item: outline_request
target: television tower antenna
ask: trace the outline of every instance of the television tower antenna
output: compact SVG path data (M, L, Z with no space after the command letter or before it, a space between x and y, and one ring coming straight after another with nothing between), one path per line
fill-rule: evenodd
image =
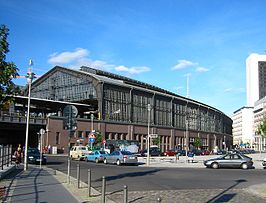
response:
M187 75L186 73L187 81L187 92L186 97L189 98L190 98L189 93L190 90L189 85L189 78L191 75L189 72Z

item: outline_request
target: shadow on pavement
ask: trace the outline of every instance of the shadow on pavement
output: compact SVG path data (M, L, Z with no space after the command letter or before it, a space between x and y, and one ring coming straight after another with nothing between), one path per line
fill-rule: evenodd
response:
M236 194L237 193L225 194L225 193L231 189L244 182L247 182L247 180L243 179L238 179L240 180L235 180L236 183L226 189L211 199L206 202L206 203L221 202L227 202L231 200Z

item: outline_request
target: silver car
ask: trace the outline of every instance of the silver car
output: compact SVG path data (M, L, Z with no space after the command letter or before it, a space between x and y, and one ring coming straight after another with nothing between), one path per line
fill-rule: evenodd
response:
M215 169L223 167L226 168L238 168L247 169L252 167L253 165L253 163L252 158L242 154L227 154L217 158L211 159L204 161L204 165L207 167L210 167Z
M124 164L132 164L136 165L138 161L136 156L131 153L132 152L126 151L115 151L113 152L104 158L104 163L106 164L110 163L119 165Z

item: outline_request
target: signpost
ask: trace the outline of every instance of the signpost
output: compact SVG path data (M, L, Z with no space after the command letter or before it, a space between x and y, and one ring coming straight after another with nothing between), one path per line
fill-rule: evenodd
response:
M45 132L45 130L41 128L39 132L40 134L40 169L42 166L42 150L43 146L42 148L43 143L42 145L43 136Z
M89 135L89 141L91 145L91 149L92 151L93 143L94 143L96 138L94 134L94 132L91 132Z
M150 134L150 138L154 139L157 138L158 138L158 134Z
M70 167L71 163L70 156L70 150L71 146L70 145L71 133L76 127L76 119L75 119L78 114L78 112L77 108L73 105L68 105L63 109L64 123L64 129L69 130L69 134L68 151L68 183L70 183Z

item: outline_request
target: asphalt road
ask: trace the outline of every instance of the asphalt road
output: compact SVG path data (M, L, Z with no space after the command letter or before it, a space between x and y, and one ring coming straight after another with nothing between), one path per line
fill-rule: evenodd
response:
M121 190L125 184L133 191L165 190L197 189L224 189L224 190L233 188L236 189L245 188L251 185L265 183L266 170L260 170L252 169L248 170L236 169L220 169L196 168L167 168L155 167L127 166L106 165L102 163L98 164L82 161L71 161L71 175L76 178L77 171L76 173L77 164L80 163L81 175L81 179L83 182L87 182L87 174L88 169L91 169L92 182L92 186L99 191L101 190L102 176L106 176L107 186L107 191L110 192ZM67 157L55 156L49 156L47 167L49 167L67 173Z

